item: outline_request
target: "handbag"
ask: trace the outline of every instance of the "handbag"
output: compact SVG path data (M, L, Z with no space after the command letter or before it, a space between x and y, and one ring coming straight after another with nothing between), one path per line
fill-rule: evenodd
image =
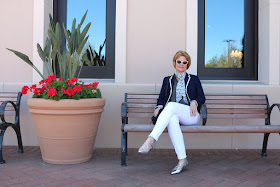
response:
M156 116L152 116L151 119L153 124L155 125L158 118L158 117L162 111L164 109L160 109L158 115Z

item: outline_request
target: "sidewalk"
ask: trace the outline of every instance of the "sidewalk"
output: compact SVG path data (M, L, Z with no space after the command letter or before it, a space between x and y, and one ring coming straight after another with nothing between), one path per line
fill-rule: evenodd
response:
M188 156L189 164L188 169L177 175L170 175L170 171L177 163L176 156L173 150L153 150L147 155L142 155L138 154L136 149L129 149L127 159L127 167L120 167L120 149L98 149L94 151L94 156L91 161L82 164L70 165L55 165L44 163L41 159L40 151L39 147L24 147L24 154L17 154L17 147L7 146L3 148L5 164L0 165L0 186L97 186L95 187L104 186L177 186L223 186L227 187L234 186L280 186L280 150L268 150L268 157L262 158L260 155L261 150L188 150Z

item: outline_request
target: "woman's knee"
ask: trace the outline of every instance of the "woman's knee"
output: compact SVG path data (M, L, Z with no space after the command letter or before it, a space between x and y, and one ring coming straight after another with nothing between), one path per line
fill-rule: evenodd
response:
M179 119L177 115L172 115L170 119L170 123L175 124L179 124Z
M171 129L175 128L178 128L180 126L179 121L179 120L178 116L174 115L172 115L170 119L169 123L167 127L169 128L167 129L173 128Z

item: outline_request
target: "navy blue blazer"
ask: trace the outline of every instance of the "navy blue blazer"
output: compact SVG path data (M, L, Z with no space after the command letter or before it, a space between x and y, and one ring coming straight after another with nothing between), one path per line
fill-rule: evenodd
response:
M186 93L186 97L187 97L189 101L196 100L198 104L198 111L200 111L200 109L201 105L205 103L205 97L203 89L201 85L201 83L198 77L194 75L188 74L187 73L185 79ZM163 81L159 97L157 103L157 105L162 105L164 106L170 101L172 93L174 82L176 78L175 73L174 75L165 77L163 80Z

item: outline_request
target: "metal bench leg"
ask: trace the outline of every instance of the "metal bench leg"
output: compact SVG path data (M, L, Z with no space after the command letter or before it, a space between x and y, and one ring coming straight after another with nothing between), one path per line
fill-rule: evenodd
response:
M126 132L122 132L122 136L121 147L121 166L126 166L126 162L127 148L127 134Z
M5 159L4 161L2 153L3 139L5 131L4 129L1 129L0 138L0 164L4 164L5 163Z
M265 157L267 156L266 150L267 152L267 144L270 133L265 133L264 136L263 145L262 152L262 156Z
M18 125L17 126L13 126L13 128L15 131L17 136L18 144L18 153L21 154L25 151L23 151L22 139L20 129Z
M125 141L126 139L125 148L126 155L128 155L127 150L127 144L128 146L127 141L128 137L126 136L128 136L126 132L125 135Z

